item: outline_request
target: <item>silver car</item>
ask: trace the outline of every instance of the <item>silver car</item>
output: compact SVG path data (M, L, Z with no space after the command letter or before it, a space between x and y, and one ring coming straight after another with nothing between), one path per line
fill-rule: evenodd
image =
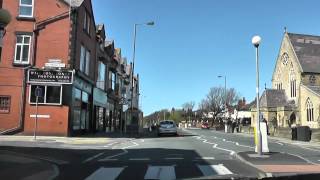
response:
M163 120L165 121L161 121L159 125L158 132L158 136L165 134L170 134L177 135L177 127L176 123L172 120Z

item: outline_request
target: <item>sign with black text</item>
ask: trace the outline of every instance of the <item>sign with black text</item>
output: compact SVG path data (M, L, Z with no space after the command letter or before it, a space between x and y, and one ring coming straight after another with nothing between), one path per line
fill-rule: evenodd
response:
M63 70L58 70L60 71L54 70L45 70L33 69L29 69L28 74L28 83L45 83L64 84L72 84L73 82L73 71Z

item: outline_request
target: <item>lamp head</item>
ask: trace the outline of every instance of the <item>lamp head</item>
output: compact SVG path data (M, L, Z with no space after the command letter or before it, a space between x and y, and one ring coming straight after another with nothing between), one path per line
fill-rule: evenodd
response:
M253 37L252 40L252 44L256 47L258 47L260 45L261 41L261 37L257 35Z

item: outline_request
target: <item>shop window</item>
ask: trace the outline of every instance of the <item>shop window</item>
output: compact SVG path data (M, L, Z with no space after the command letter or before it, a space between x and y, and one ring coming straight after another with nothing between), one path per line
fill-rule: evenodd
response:
M30 89L29 103L31 104L35 104L36 102L36 95L35 93L37 86L42 89L42 96L40 97L38 97L38 103L40 104L57 105L61 105L62 103L62 86L58 86L42 85L31 85L29 91Z
M8 113L10 112L11 98L10 96L0 96L0 113Z
M73 107L74 105L73 118L73 130L79 130L80 128L81 111L81 103L82 105L81 96L81 90L80 90L76 88L74 90L74 96L75 98L74 103Z

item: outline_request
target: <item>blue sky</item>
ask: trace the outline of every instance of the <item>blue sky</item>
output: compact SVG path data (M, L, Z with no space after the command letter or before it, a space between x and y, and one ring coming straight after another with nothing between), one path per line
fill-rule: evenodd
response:
M245 0L128 0L92 0L96 23L105 23L108 38L115 40L116 47L122 48L122 55L132 60L132 52L133 24L145 22L152 20L156 22L154 27L142 26L138 28L137 37L136 62L135 72L139 72L141 79L140 86L142 95L141 100L143 110L145 115L164 108L180 107L185 102L193 100L198 104L202 98L206 95L211 87L225 85L223 80L216 77L220 75L227 75L227 86L235 88L239 93L249 101L253 100L255 95L255 52L251 42L252 35L259 34L262 38L262 43L260 47L260 89L264 90L264 83L267 83L267 87L271 87L271 77L282 38L285 25L289 32L320 35L320 1L264 0L266 1Z

